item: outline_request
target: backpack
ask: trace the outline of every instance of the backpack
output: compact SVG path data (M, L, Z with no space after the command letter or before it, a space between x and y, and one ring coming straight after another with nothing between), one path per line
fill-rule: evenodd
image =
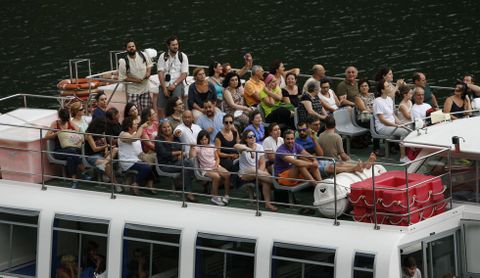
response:
M123 58L125 61L126 68L126 72L129 73L130 68L129 63L128 54L126 54ZM142 58L144 63L146 64L146 58L142 51L138 51L135 53L138 53L141 58Z
M183 63L183 53L180 51L178 51L178 56L180 63ZM164 62L168 62L167 61L169 57L170 56L166 53L168 52L163 52L161 55L163 54Z

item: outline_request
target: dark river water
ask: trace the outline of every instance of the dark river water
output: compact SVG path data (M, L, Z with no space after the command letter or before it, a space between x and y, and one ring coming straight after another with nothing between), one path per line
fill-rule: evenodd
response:
M178 34L183 52L187 53L192 64L208 64L213 60L231 63L235 66L242 66L244 52L252 52L256 63L267 67L274 58L281 58L288 67L300 67L302 72L308 74L313 64L322 63L330 76L341 76L346 66L352 64L357 66L361 77L372 78L378 68L382 65L393 67L395 78L410 79L415 70L424 71L431 85L453 86L455 79L467 72L478 73L480 57L479 50L480 2L464 0L456 1L339 1L260 1L256 0L164 1L104 1L2 0L0 36L2 44L0 55L0 97L21 93L57 95L56 82L69 77L68 60L75 58L91 58L93 73L110 69L109 51L122 49L125 38L133 37L142 48L152 47L160 51L164 49L164 39L171 34ZM439 95L446 96L450 91L439 91Z

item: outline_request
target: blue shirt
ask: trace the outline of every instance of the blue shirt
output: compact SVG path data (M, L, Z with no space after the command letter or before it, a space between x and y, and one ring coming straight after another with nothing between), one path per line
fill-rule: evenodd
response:
M255 135L256 139L256 143L262 144L263 141L265 136L265 129L263 124L260 124L259 128L258 129L256 128L251 124L249 124L244 130L244 131L248 130L252 131Z
M296 143L302 146L308 153L313 154L315 153L315 143L311 137L309 136L308 136L304 139L300 139L302 138L298 137L295 139L295 143Z
M304 148L300 145L296 143L295 143L293 147L293 149L289 149L285 144L282 144L277 150L275 156L275 165L274 163L275 171L275 175L277 175L293 167L293 165L283 160L283 156L287 155L291 155L294 156L304 151Z
M92 116L92 120L93 120L97 118L105 118L106 116L106 112L99 107L98 107L93 111Z
M225 114L226 113L220 112L215 112L213 119L208 118L206 115L201 115L197 120L197 124L203 129L208 130L208 128L213 127L214 130L210 133L210 143L213 144L215 140L215 138L217 134L223 127L223 118Z

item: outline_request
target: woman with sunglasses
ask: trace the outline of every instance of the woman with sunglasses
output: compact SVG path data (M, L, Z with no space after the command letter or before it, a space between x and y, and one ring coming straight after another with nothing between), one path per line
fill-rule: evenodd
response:
M260 181L265 202L265 208L275 212L279 209L272 204L271 203L271 189L272 179L270 174L266 170L264 151L262 145L256 143L256 138L254 133L250 130L247 130L242 133L242 139L240 144L236 144L234 148L241 152L239 167L240 165L239 176L243 181L255 181L258 174L258 180Z
M454 94L446 99L444 104L443 113L456 113L451 115L451 119L458 119L470 114L470 112L459 113L461 112L472 110L470 100L467 94L467 89L466 85L462 82L457 82L455 87Z
M238 134L236 130L234 130L233 119L233 115L227 113L223 118L223 127L217 134L215 138L215 145L217 149L218 156L220 157L220 165L229 171L232 171L233 161L239 157L237 151L233 148L235 144L239 143L239 139Z
M82 103L83 102L78 101L78 102L73 103L70 108L72 119L71 117L71 122L77 126L79 130L79 132L85 132L88 127L89 121L88 121L86 116L85 115L85 109Z

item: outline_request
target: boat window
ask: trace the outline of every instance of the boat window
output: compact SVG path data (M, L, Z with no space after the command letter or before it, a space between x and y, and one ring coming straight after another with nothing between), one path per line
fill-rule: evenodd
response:
M52 244L52 265L51 278L59 276L63 272L68 273L69 268L77 269L77 277L92 277L96 274L102 274L106 269L108 228L109 222L106 220L58 214L54 218Z
M480 221L476 220L462 220L462 245L464 249L463 254L465 254L465 269L468 274L476 273L475 274L480 273L480 266L479 262L480 254Z
M356 278L373 278L374 276L374 266L375 256L374 254L370 254L358 252L355 255L353 269L353 277Z
M179 267L179 256L180 240L181 230L162 228L132 224L126 224L124 232L123 241L124 248L123 259L124 264L122 269L123 277L178 277Z
M254 277L255 261L255 248L256 240L235 237L216 235L203 233L199 233L197 237L196 244L195 271L195 277Z
M280 243L274 243L272 254L272 273L271 277L334 277L335 267L335 249L330 249Z
M2 275L15 276L20 275L23 277L36 277L36 272L37 244L38 222L38 217L39 213L34 211L18 210L14 209L0 208L0 278Z

